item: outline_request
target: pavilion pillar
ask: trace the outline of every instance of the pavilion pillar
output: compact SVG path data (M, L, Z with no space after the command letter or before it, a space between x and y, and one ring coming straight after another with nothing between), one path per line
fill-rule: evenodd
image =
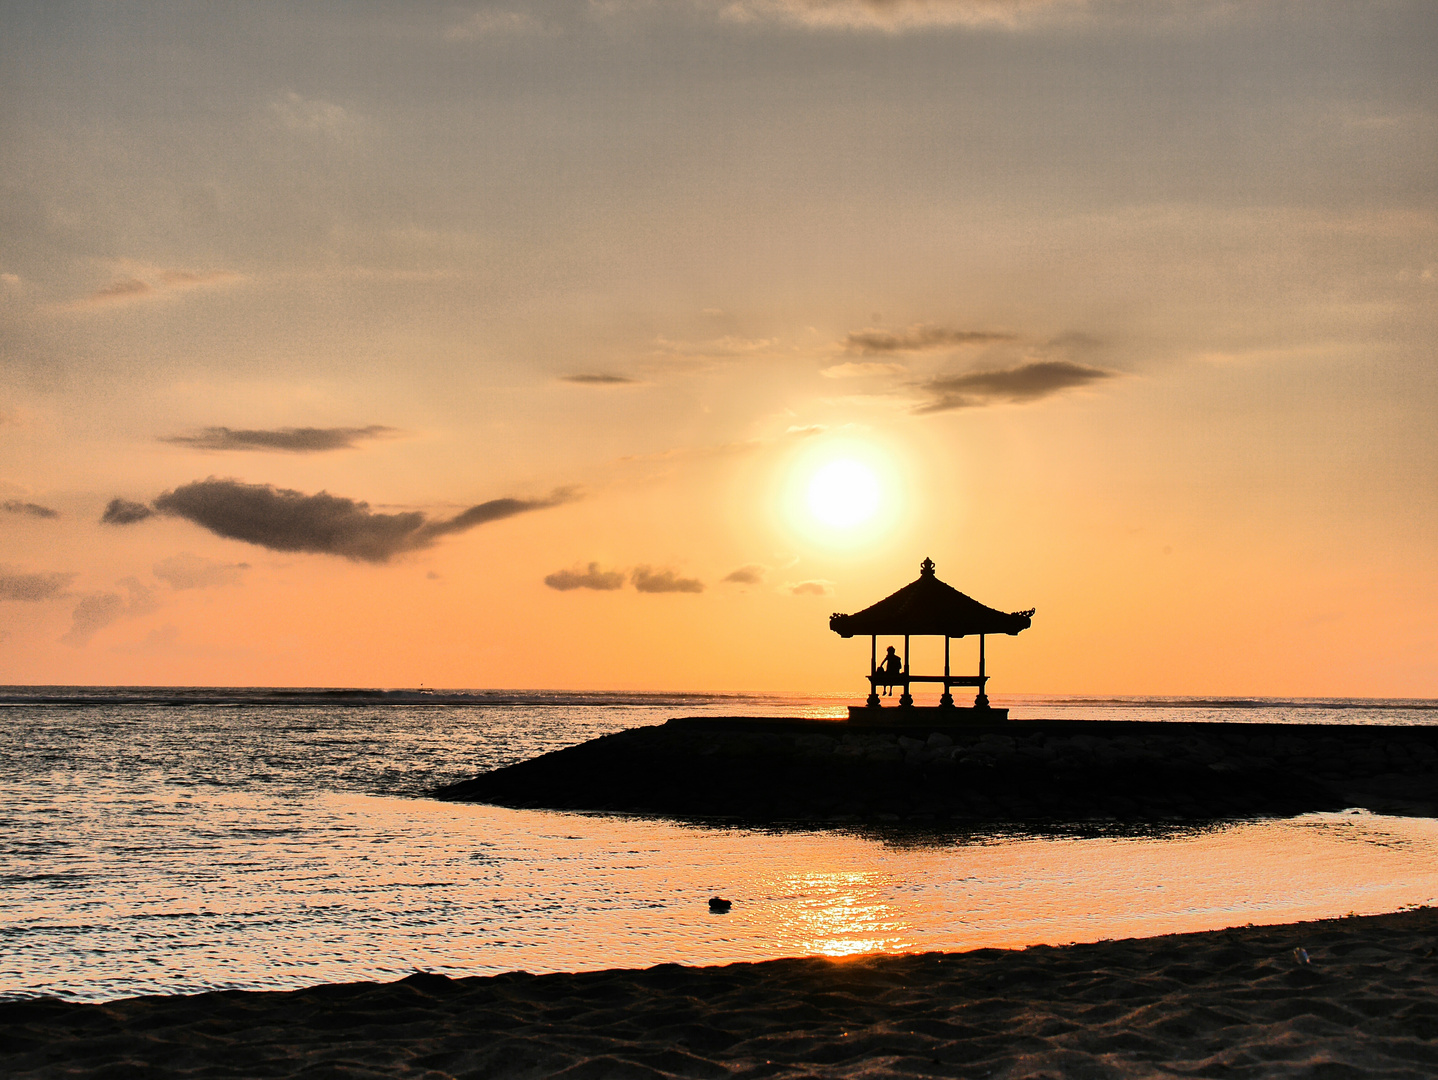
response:
M901 707L910 707L914 704L908 680L910 673L909 646L909 634L904 634L904 646L903 669L905 679L903 692L899 703Z
M950 638L946 633L945 638L944 663L944 678L943 691L939 703L941 708L953 708L954 704L949 682L950 674Z
M975 701L975 708L987 709L989 705L989 700L986 694L985 651L985 635L979 634L980 643L979 656L979 686Z
M876 685L872 680L877 673L877 635L873 634L871 638L871 689L866 701L866 706L870 708L879 708L881 704Z

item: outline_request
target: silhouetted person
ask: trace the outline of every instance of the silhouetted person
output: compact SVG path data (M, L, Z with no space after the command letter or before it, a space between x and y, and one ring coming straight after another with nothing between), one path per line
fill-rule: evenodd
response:
M902 662L894 647L890 646L884 659L880 665L880 670L887 681L885 695L892 697L894 681L902 675Z

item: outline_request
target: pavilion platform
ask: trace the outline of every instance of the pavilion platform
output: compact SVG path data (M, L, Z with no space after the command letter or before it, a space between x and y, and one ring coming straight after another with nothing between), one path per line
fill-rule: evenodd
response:
M1008 710L1004 708L969 706L904 706L876 707L865 705L852 705L847 708L849 725L881 727L905 727L924 726L934 731L950 727L970 728L979 725L1003 722L1008 719Z

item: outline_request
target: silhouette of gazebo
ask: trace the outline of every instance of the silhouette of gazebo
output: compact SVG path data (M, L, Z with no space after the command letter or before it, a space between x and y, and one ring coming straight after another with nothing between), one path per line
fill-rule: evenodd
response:
M932 559L924 558L919 578L877 603L854 614L832 614L829 627L843 638L866 635L871 637L870 691L864 707L850 707L851 718L859 718L880 707L879 686L902 686L899 708L912 709L911 683L941 683L943 687L939 710L955 710L951 689L955 686L977 688L973 711L983 710L991 716L1007 710L991 710L986 692L985 639L988 634L1015 635L1030 626L1034 609L1008 614L986 606L938 579ZM914 675L909 668L909 638L927 635L944 637L944 675ZM976 635L980 638L978 675L953 675L950 666L950 640ZM890 676L878 669L877 640L879 636L903 636L902 673Z

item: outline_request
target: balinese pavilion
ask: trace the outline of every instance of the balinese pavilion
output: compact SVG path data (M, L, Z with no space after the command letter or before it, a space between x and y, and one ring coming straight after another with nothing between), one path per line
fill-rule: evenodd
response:
M871 721L890 718L900 722L921 712L930 717L940 714L947 719L1006 720L1007 709L991 709L986 692L985 639L988 634L1015 635L1029 627L1035 609L1007 614L980 603L937 578L933 561L925 557L919 578L886 598L854 614L833 614L829 627L843 638L866 635L871 636L870 692L864 706L849 706L850 719ZM910 637L925 635L944 637L944 674L916 675L909 670ZM978 636L978 675L952 675L950 664L951 639ZM903 638L902 671L889 673L880 668L877 649L880 636ZM938 708L915 708L910 685L914 683L940 683L943 689ZM950 690L954 687L975 687L978 691L972 707L956 707ZM882 710L879 687L902 687L897 709Z

